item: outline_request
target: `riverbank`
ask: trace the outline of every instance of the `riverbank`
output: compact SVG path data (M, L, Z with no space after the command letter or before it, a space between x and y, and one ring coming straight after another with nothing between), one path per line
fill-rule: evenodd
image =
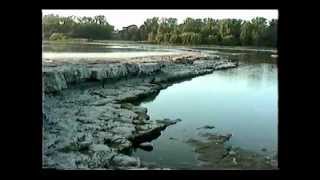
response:
M82 61L81 63L59 62L52 61L43 63L43 138L43 168L68 169L160 169L156 167L151 167L145 162L141 162L139 158L129 156L132 149L138 147L147 148L151 146L148 142L158 137L165 128L182 120L178 119L174 120L166 119L158 120L148 116L146 108L134 105L145 98L156 95L161 90L171 85L175 82L205 74L211 73L216 70L237 67L235 63L217 56L211 57L198 53L194 53L177 56L158 56L130 59L119 61Z

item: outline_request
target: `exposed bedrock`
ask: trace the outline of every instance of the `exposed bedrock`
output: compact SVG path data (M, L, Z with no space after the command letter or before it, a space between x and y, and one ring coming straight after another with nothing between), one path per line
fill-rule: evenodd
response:
M216 69L237 67L233 63L227 60L203 60L196 56L194 60L189 56L187 61L193 61L192 63L185 63L181 60L152 62L143 63L138 61L121 63L85 64L64 64L49 66L44 64L43 68L43 167L59 169L143 169L139 158L131 157L130 153L132 149L139 146L148 150L153 149L149 142L161 135L161 131L182 120L174 119L155 120L147 114L147 109L138 105L141 100L155 96L160 90L169 86L176 81L212 72ZM90 84L93 80L98 82L103 80L107 83L104 87ZM82 85L89 84L88 86L79 88L74 85Z
M199 57L194 57L195 59L191 57L186 57L186 61L190 61L193 63L186 63L182 60L169 61L145 63L134 62L130 63L87 64L67 64L52 66L44 66L43 71L43 86L45 93L49 93L58 92L69 87L73 84L86 81L103 81L104 83L113 80L125 79L140 76L146 77L147 76L154 76L154 81L157 83L164 81L172 81L184 78L192 77L213 72L215 70L236 67L236 64L228 60L200 60Z

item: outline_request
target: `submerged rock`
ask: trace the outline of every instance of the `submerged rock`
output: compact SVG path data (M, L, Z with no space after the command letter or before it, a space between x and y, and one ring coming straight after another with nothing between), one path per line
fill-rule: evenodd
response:
M192 139L188 140L187 142L195 147L195 151L198 155L197 156L197 160L201 162L206 162L200 164L201 169L210 169L214 170L221 169L240 169L238 170L245 169L273 169L272 165L270 164L270 160L265 160L264 156L248 151L238 148L234 148L226 146L225 145L226 140L232 136L228 135L210 134L206 136L208 140L203 141Z
M144 143L139 144L139 148L140 148L146 151L152 151L153 149L153 145L152 144L148 142L144 142Z
M215 126L211 126L207 125L199 128L196 129L211 129L215 128Z

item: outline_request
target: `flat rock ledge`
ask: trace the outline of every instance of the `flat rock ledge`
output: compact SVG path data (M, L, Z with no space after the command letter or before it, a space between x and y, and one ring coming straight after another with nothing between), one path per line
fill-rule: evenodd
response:
M65 64L43 65L43 168L56 169L149 169L139 158L130 156L132 150L142 144L146 144L159 136L165 128L182 120L179 119L173 120L169 119L155 120L148 116L146 108L140 106L136 103L153 97L161 90L180 80L210 73L217 69L232 68L237 66L230 61L219 59L202 59L197 56L188 56L186 62L180 59L179 61L141 62L133 62L101 64ZM162 169L154 167L150 169Z

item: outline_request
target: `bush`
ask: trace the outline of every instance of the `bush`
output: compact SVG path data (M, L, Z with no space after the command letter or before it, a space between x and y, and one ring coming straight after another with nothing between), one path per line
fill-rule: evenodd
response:
M53 33L49 38L49 40L55 41L60 40L66 40L67 39L67 35L66 37L63 33Z

